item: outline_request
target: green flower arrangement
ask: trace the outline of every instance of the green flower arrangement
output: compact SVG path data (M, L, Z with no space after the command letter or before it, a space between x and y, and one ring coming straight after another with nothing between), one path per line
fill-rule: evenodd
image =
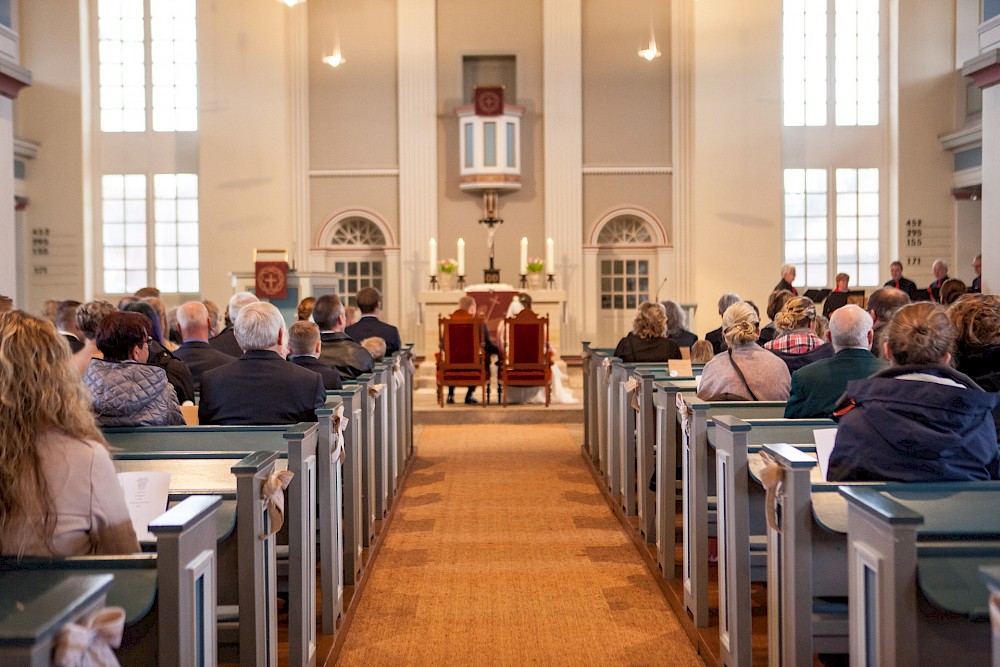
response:
M544 263L543 259L539 258L529 258L527 263L526 268L529 273L542 273L544 269Z
M450 258L439 261L439 268L442 273L451 274L456 272L458 267L456 260Z

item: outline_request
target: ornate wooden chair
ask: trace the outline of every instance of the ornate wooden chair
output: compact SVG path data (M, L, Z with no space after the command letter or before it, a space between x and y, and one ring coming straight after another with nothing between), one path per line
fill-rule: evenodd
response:
M485 320L477 317L439 316L439 341L440 349L436 356L436 377L439 406L444 407L443 387L471 387L482 386L484 405L489 403L488 385L490 376L485 357L483 332Z
M539 317L528 308L514 316L505 320L504 340L506 353L501 370L501 381L503 389L503 405L507 406L508 386L545 386L545 406L550 406L552 376L551 367L552 361L549 349L549 316Z

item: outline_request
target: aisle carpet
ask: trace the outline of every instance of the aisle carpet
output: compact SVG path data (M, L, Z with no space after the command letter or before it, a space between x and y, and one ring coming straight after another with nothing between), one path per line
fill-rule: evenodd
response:
M339 657L339 665L634 665L702 665L633 546L601 497L581 458L579 447L564 426L555 425L469 426L425 426L419 438L417 459Z

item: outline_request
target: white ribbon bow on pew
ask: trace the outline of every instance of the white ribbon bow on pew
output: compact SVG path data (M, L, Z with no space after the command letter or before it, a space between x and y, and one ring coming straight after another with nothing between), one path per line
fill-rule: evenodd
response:
M780 533L781 529L777 519L777 495L782 492L782 486L784 479L784 468L773 459L765 453L761 453L761 457L766 464L760 474L760 481L766 492L765 506L767 522L770 528Z
M333 447L331 451L331 456L335 455L339 450L340 463L343 463L346 457L344 445L344 433L349 423L349 419L344 416L344 405L338 405L334 412L332 424L333 427L334 439Z
M626 392L631 398L630 402L632 407L635 411L640 411L641 406L639 402L638 393L639 381L635 378L630 378L625 382L624 387Z
M604 381L607 385L611 383L611 378L612 374L611 372L612 362L610 358L605 358L602 363L605 369Z
M404 382L404 377L403 372L400 366L400 357L395 357L393 364L392 372L396 382L397 386L402 387Z
M290 470L276 470L271 473L262 485L261 497L266 503L269 521L269 532L258 537L263 540L277 533L283 525L284 519L284 491L288 486L294 475Z
M989 614L991 623L994 633L1000 632L1000 593L992 593L989 599Z
M56 641L54 656L54 664L58 667L120 667L114 651L121 643L125 619L125 610L120 607L108 607L96 611L80 619L79 623L68 623L62 629Z
M368 403L368 408L369 416L374 415L376 399L380 396L384 388L385 384L371 384L369 387L369 395L371 399Z
M684 434L689 437L690 435L690 425L693 412L690 407L685 401L682 393L678 392L675 399L678 412L681 419L681 427Z

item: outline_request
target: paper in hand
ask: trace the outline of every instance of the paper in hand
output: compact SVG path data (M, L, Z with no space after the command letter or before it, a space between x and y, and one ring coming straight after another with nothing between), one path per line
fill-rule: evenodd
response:
M835 442L837 431L836 427L829 429L817 429L813 431L817 454L818 461L823 480L827 480L827 474L829 461Z
M140 542L154 542L156 537L148 530L149 523L166 511L169 492L170 474L166 472L151 472L120 472L117 476L123 491L134 529Z

